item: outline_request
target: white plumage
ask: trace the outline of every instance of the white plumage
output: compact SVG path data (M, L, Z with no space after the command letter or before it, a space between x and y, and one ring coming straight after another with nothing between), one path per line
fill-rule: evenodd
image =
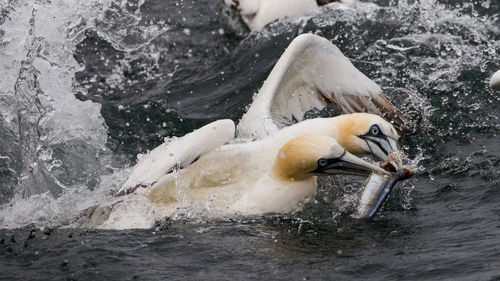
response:
M302 34L295 38L282 55L259 91L249 109L240 120L237 130L238 137L247 138L262 138L289 124L294 120L301 121L305 112L314 108L320 109L333 102L345 113L366 112L383 115L386 98L381 95L382 91L380 87L357 69L352 64L337 47L324 38L313 34Z
M137 163L127 181L118 192L119 195L127 194L140 187L149 187L158 182L164 180L164 177L173 172L188 166L199 157L227 143L233 139L235 132L235 126L232 120L221 120L211 123L180 138L173 138L166 142L139 158Z
M370 153L371 149L368 143L350 134L366 133L372 124L378 125L380 129L393 143L387 145L393 149L398 147L394 144L399 137L390 123L375 115L354 115L350 117L322 118L306 120L290 126L291 121L301 121L305 112L313 108L321 108L332 102L345 113L356 112L370 112L392 118L396 125L404 123L401 114L381 93L380 87L355 68L339 49L324 38L306 33L295 38L275 66L247 112L240 121L237 132L239 138L258 140L251 142L234 141L228 145L223 145L231 141L235 133L234 123L230 120L216 121L180 138L173 139L161 145L140 158L127 181L117 195L132 194L119 197L113 203L101 205L90 219L100 228L139 228L150 227L154 221L171 215L175 209L198 202L204 202L220 210L244 215L296 211L299 202L313 196L316 189L315 178L285 184L279 183L269 174L279 149L288 141L305 134L313 134L327 136L347 145L357 153ZM352 132L341 131L341 129L357 130ZM354 138L357 143L349 143Z
M494 73L490 80L490 86L493 90L500 91L500 70L498 70L498 71Z
M243 20L251 30L259 30L269 23L275 20L286 17L298 17L310 13L319 8L318 1L314 0L236 0L225 0L226 5L237 9ZM341 0L341 2L348 4L353 4L356 0ZM320 1L328 3L332 1Z
M315 163L321 157L344 158L348 161L373 171L384 173L379 167L370 164L344 151L335 138L325 135L325 131L335 133L335 118L307 120L289 127L259 141L227 144L200 155L198 160L185 167L170 171L171 163L177 163L167 158L163 162L157 153L170 152L173 148L190 150L194 147L203 145L208 137L212 137L212 131L215 126L219 135L228 135L234 131L229 120L221 120L207 125L183 137L162 145L162 150L153 150L137 163L125 186L134 186L138 183L152 183L148 187L135 189L132 193L117 197L114 201L99 206L89 220L92 227L118 229L135 228L150 228L155 221L172 215L176 209L192 206L203 201L209 209L216 210L218 216L249 215L260 215L268 213L282 213L295 212L301 208L300 204L314 196L317 188L316 177L311 174L306 179L285 179L275 174L276 158L292 157L299 160L292 163L300 165L304 163ZM277 152L289 141L305 135L319 136L321 142L312 142L311 148L328 152L320 155L301 149L287 155ZM169 171L162 175L160 171Z

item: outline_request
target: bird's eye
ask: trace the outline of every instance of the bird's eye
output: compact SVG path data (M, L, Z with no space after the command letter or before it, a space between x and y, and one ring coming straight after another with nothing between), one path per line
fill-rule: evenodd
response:
M380 132L380 128L376 125L372 125L370 128L370 134L374 135L378 135Z
M327 166L328 162L326 159L322 158L318 160L318 164L320 167L324 167Z

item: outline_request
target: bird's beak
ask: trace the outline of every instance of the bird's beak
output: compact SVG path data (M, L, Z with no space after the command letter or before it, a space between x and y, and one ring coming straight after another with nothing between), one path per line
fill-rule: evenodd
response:
M398 150L398 144L396 140L390 137L386 137L382 138L370 136L361 136L361 138L365 140L370 149L372 153L383 161L385 161L388 159L388 155L392 152L396 150Z
M379 167L371 164L353 155L346 151L344 151L343 156L336 158L323 158L327 161L318 162L318 168L311 173L321 175L331 175L342 174L362 176L368 176L371 172L375 172L386 175L390 175L390 173Z

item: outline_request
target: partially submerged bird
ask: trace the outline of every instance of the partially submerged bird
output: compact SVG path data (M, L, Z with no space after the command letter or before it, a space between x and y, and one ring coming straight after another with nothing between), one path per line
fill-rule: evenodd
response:
M233 140L234 124L231 120L222 120L214 122L183 137L161 145L139 159L130 176L118 193L120 195L131 193L139 187L148 187L157 185L170 180L170 172L182 170L192 166L200 166L200 173L204 169L211 169L210 163L206 163L201 160L214 156L209 152L216 150L217 157L218 161L231 163L231 158L243 156L247 159L247 168L262 167L260 161L271 163L278 150L289 140L307 134L321 135L330 137L336 140L341 147L352 154L372 154L385 161L389 153L398 149L398 142L399 136L393 126L382 118L376 115L364 113L352 113L329 118L318 118L305 120L299 123L291 125L271 134L260 141L237 143L221 146ZM257 164L252 162L254 157L248 158L254 154L257 145L261 146ZM248 155L241 155L245 150Z
M320 6L333 2L340 2L350 4L354 3L356 0L224 0L225 4L240 13L243 20L251 30L259 30L269 23L275 20L286 17L295 17L307 14L315 10Z
M254 99L250 107L240 120L237 130L237 139L259 140L273 135L273 153L289 139L308 133L331 136L345 149L354 154L372 154L385 161L389 153L397 149L399 136L397 131L404 132L408 129L406 118L383 94L379 86L354 67L350 61L343 55L337 47L324 38L313 34L301 34L293 40L278 61ZM147 164L144 169L136 168L119 193L123 194L128 193L138 185L148 186L152 184L152 180L176 168L186 167L200 156L232 140L235 132L229 129L221 131L214 129L213 135L205 136L204 142L187 150L186 143L197 143L201 129L183 137L184 141L172 143L171 146L164 144L149 153L151 162L161 166L157 169L151 170ZM302 121L305 113L313 108L320 109L332 103L345 113L359 113L342 115L332 118L316 118ZM177 147L171 151L175 157L166 161L160 153L168 147Z
M127 228L147 228L152 226L155 221L169 216L178 208L198 202L204 202L222 215L260 215L270 213L288 213L300 210L301 204L314 196L317 188L316 176L343 174L366 176L371 172L390 174L381 168L356 157L347 151L331 136L307 133L293 138L289 133L277 134L259 141L223 145L209 152L209 146L203 146L207 139L211 139L212 144L225 142L234 130L234 123L229 120L220 120L207 125L185 136L164 144L141 158L124 187L136 185L132 195L117 197L116 201L103 205L96 209L90 218L93 227L118 229ZM181 167L178 163L190 163L187 167Z
M489 83L491 88L496 91L500 91L500 70L496 71L491 78Z
M302 121L305 113L312 109L321 109L332 103L344 113L367 112L381 116L388 120L395 127L387 127L382 133L387 136L387 130L397 130L388 135L395 136L392 140L389 136L386 141L398 141L399 135L414 131L413 126L406 117L382 92L381 88L352 65L337 47L324 38L313 34L303 34L298 36L291 42L276 64L256 96L252 104L239 123L237 133L240 138L260 139L280 130L301 131L304 126L291 126L287 127L290 123ZM413 172L409 169L396 165L395 174L383 177L375 173L366 182L363 195L367 194L360 204L374 204L374 194L386 198L396 183L412 176ZM392 149L371 142L367 142L369 150L350 151L354 153L372 153L382 160L387 160L387 155L394 151L395 144L391 145ZM364 218L371 217L382 205L385 199L378 202L373 208L359 209L367 212L357 217ZM356 138L349 139L333 134L344 148L350 149L351 144L360 140ZM307 120L307 127L318 127L332 128L327 126L323 119ZM373 128L375 133L378 128ZM345 131L341 129L336 132Z
M288 212L298 208L298 202L312 196L316 188L315 177L289 176L288 185L281 185L281 180L287 172L274 167L292 167L275 164L281 162L278 157L280 149L285 149L288 142L307 143L326 147L329 142L329 150L345 151L344 156L357 163L379 173L387 173L381 169L355 157L350 154L373 154L385 162L388 154L398 149L399 131L404 132L407 128L405 117L382 93L380 87L354 67L338 48L325 39L316 35L304 34L294 39L275 66L247 112L238 125L237 135L242 143L233 140L235 130L233 121L227 120L217 121L187 135L161 145L139 159L130 176L117 195L135 194L131 196L117 197L116 201L97 209L91 217L94 225L109 228L149 227L157 219L169 216L177 207L195 202L207 202L216 207L233 213L250 214L263 214L269 212ZM353 113L330 118L318 118L301 121L305 112L314 108L320 109L331 103L335 105L345 113ZM317 157L318 153L307 156L306 149L301 149L300 157ZM124 215L139 212L135 221ZM378 188L384 188L387 184L380 184ZM294 189L295 185L307 187ZM276 205L273 200L282 200ZM269 197L271 193L279 197ZM266 185L257 184L268 181ZM373 114L352 112L369 112ZM385 121L381 116L391 121Z

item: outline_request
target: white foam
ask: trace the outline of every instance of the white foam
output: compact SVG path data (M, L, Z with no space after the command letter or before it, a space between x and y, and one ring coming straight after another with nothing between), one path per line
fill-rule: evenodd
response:
M10 202L2 206L2 217L1 226L8 227L46 218L60 216L58 208L62 208L61 199L54 199L53 195L66 194L66 189L74 189L74 192L87 191L89 181L97 182L95 178L100 176L106 165L111 163L109 154L106 150L107 128L100 113L101 108L100 104L76 99L75 94L78 90L74 86L74 73L82 68L74 59L73 54L76 46L83 37L78 35L93 24L93 20L103 11L96 8L108 5L109 1L96 1L56 0L41 2L18 1L10 2L6 7L8 14L0 27L3 32L0 47L0 98L2 102L0 114L0 122L9 133L0 140L1 153L10 159L10 167L17 175L19 181L3 182L3 187L10 185L10 189L15 195ZM85 201L81 196L76 201L66 200L73 203Z

